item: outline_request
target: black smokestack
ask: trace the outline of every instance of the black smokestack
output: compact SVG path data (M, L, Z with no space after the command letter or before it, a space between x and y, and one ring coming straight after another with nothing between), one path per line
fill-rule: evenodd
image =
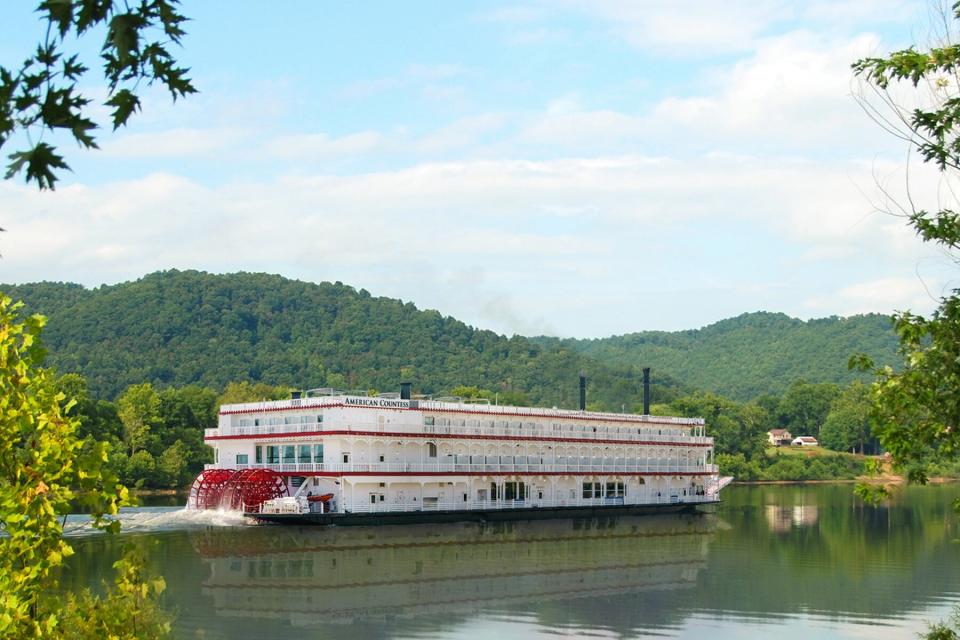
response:
M579 407L581 411L585 411L586 407L586 378L585 374L582 370L579 375Z
M401 399L407 400L411 400L411 393L412 383L408 382L401 382L400 387L401 385L400 395Z
M650 415L650 367L643 367L643 415Z

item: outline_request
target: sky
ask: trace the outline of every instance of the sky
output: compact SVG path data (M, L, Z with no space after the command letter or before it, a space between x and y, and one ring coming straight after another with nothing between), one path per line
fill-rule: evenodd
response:
M850 62L922 41L930 23L929 3L904 1L614 2L610 1L270 3L237 0L227 3L184 2L188 33L178 54L201 93L175 103L157 87L145 89L143 110L118 132L102 129L97 152L63 146L72 169L53 192L40 192L20 179L0 181L0 282L72 281L91 287L131 280L165 268L267 272L312 282L339 281L507 334L595 337L654 329L692 329L749 311L768 310L805 318L910 309L925 314L954 282L949 259L921 242L889 208L905 201L907 147L878 128L858 104ZM43 37L43 26L25 1L0 9L0 65L13 66ZM920 201L941 189L934 171L910 165L911 194ZM104 82L90 73L82 88L102 101ZM95 66L96 42L80 45ZM106 109L95 107L97 121L108 123Z

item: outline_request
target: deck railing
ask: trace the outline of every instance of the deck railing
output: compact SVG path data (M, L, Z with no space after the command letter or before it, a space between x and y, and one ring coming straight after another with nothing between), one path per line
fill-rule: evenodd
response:
M475 475L487 473L573 473L600 474L637 473L666 474L710 474L719 472L716 464L673 464L645 463L641 461L626 461L621 463L583 462L560 464L520 464L498 463L491 464L449 463L430 464L408 463L263 463L229 465L207 464L206 468L256 469L260 468L289 473L364 473L388 475L398 473L461 473L465 475Z
M624 427L619 433L602 429L581 431L555 430L543 427L483 427L395 424L363 423L352 423L348 425L334 425L319 423L302 424L243 426L233 426L222 428L205 429L205 438L229 436L256 436L287 435L309 432L327 431L430 435L458 436L509 437L552 438L576 440L614 440L628 442L651 442L669 444L686 444L713 445L713 437L654 433L640 433L626 432Z

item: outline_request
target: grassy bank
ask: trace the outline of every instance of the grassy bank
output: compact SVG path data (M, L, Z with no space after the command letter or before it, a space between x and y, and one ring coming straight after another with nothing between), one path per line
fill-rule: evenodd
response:
M903 476L889 467L889 463L878 456L869 456L834 451L820 447L768 447L760 457L748 461L741 455L717 455L722 474L734 476L738 482L776 483L781 482L851 482L862 479L891 483L904 482ZM942 481L948 481L960 478L960 460L953 462L932 464L928 465L928 477ZM884 473L880 476L863 478L867 472L867 463L872 460L883 460Z
M851 481L867 472L867 456L832 451L816 447L797 448L789 447L769 447L763 455L747 461L742 454L728 455L718 455L717 459L723 474L733 476L739 481L763 481L772 482L795 481Z

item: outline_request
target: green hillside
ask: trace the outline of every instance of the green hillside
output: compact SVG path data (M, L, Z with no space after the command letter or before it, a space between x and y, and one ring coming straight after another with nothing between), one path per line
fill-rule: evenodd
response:
M846 383L857 377L845 366L851 353L865 352L880 362L895 362L896 339L885 316L872 315L802 321L772 313L748 313L695 331L645 332L594 340L506 337L394 299L376 297L338 282L314 284L263 274L215 275L192 271L156 272L137 281L90 289L75 284L51 283L0 285L0 289L50 318L45 337L51 364L63 372L81 372L95 395L115 398L127 385L148 382L165 387L196 383L221 390L230 381L250 380L303 388L330 386L341 388L395 390L402 376L412 379L418 392L437 394L463 383L505 394L523 394L530 403L571 407L576 403L576 375L581 368L588 372L591 404L608 409L634 408L640 403L640 366L654 367L654 403L665 402L696 387L744 400L768 393L780 394L793 380Z
M862 376L848 370L847 363L851 354L863 351L879 363L897 364L897 341L888 316L874 314L853 316L845 318L833 317L803 321L779 313L755 312L721 321L698 330L672 332L648 331L600 339L577 340L573 339L535 338L545 348L574 350L613 366L630 367L650 366L661 371L666 371L686 384L743 400L769 393L780 394L796 379L844 384Z
M596 363L589 357L564 347L545 348L524 337L511 338L475 328L431 310L420 311L411 303L376 297L340 283L312 284L264 274L215 275L191 271L169 271L152 274L136 281L89 290L75 284L49 283L0 286L2 291L50 318L43 339L50 352L49 363L61 372L78 372L87 379L91 392L98 397L116 397L127 385L149 382L159 386L179 386L194 383L222 390L230 381L258 381L301 388L328 386L353 389L396 390L402 375L414 381L415 391L430 394L445 393L458 384L473 385L506 395L511 401L571 407L577 402L577 373L583 368L589 375L589 404L609 409L634 409L641 401L639 373ZM657 372L654 402L667 402L683 390L663 372Z

